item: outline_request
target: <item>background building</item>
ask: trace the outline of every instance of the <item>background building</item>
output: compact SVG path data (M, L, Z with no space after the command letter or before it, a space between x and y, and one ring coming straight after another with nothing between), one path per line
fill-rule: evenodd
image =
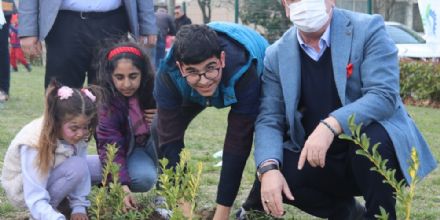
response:
M372 13L381 14L386 21L395 21L406 25L419 32L423 32L423 27L418 6L417 0L371 0L371 9ZM234 22L235 16L235 8L234 6L235 0L174 0L175 5L180 5L185 4L187 15L195 23L203 23L203 17L199 2L211 3L211 21L225 21ZM360 12L369 13L369 0L337 0L336 2L338 7ZM173 0L155 0L156 3L165 4ZM273 1L267 0L259 0L261 1L265 1L269 4L273 4ZM245 0L239 0L241 6Z

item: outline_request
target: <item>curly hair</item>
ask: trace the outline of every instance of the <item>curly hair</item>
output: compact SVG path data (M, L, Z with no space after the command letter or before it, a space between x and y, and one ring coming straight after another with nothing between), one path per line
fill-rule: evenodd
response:
M221 53L221 49L218 41L218 37L216 32L212 29L206 25L200 25L194 24L192 25L186 25L182 26L178 33L177 33L173 47L173 55L177 62L181 62L185 64L197 64L202 62L205 60L214 56L220 58Z

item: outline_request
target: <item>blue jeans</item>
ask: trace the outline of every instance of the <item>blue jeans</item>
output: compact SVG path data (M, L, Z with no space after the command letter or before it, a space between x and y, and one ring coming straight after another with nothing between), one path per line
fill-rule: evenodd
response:
M157 70L159 66L162 59L164 59L164 58L166 54L166 43L164 38L162 37L158 37L158 40L156 46L155 62L155 66L156 70Z
M148 147L154 147L151 145L147 145L147 147L135 147L132 152L127 161L127 165L128 171L131 181L129 187L132 192L146 192L152 188L155 184L157 180L158 176L157 168L156 163L153 158L148 151Z
M146 50L149 57L150 62L155 71L156 71L155 65L156 53L156 46L152 47L147 47Z
M147 192L155 185L158 178L157 158L153 143L153 139L151 136L150 138L145 146L138 146L134 147L127 160L126 160L128 172L131 180L129 187L132 192ZM102 182L102 169L100 161L98 155L88 155L87 160L91 177L92 185L96 185Z

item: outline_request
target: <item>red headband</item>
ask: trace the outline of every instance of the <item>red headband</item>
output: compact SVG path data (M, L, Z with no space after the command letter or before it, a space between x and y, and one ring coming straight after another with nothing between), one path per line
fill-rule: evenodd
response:
M121 47L117 47L110 51L107 57L108 60L110 60L115 56L122 53L130 53L136 55L140 57L142 56L142 54L140 50L134 47L127 46L123 46Z

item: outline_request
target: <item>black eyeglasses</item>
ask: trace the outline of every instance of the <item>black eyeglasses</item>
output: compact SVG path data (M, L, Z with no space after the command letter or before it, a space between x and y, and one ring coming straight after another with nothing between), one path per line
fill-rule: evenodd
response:
M205 72L192 71L183 77L186 78L188 82L192 83L196 83L200 81L202 75L203 76L209 80L214 80L219 74L221 68L219 67L208 67Z

